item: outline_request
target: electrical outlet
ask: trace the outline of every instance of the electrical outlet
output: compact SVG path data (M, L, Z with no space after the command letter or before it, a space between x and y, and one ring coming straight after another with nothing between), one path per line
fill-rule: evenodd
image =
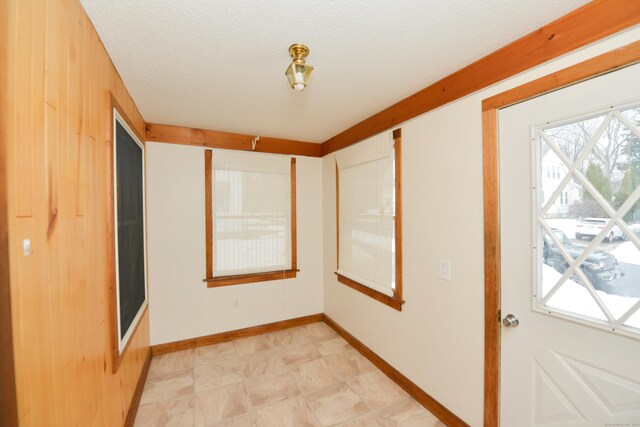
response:
M445 280L450 281L451 275L451 264L449 260L439 259L438 262L438 277L441 279Z

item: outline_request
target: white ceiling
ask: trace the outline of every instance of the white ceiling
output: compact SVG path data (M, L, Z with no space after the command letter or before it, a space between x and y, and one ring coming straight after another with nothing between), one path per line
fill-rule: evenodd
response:
M158 123L321 142L428 85L584 4L585 0L333 0L81 0L114 63L146 121ZM287 48L293 43L305 43L311 50L307 62L315 67L309 86L300 94L289 89L284 72L290 61Z

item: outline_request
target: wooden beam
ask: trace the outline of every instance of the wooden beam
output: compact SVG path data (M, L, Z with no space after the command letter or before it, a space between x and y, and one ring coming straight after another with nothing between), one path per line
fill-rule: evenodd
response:
M214 148L252 151L252 141L255 136L211 130L206 130L150 123L146 123L145 141L180 144ZM255 147L255 152L295 155L313 157L321 157L321 144L286 139L261 136Z
M596 0L538 29L416 93L379 112L326 141L322 145L323 156L348 146L446 104L555 58L620 31L640 23L640 0Z
M482 105L483 111L503 108L534 97L539 96L588 79L635 64L640 62L640 40L592 58L559 71L532 81L483 100Z

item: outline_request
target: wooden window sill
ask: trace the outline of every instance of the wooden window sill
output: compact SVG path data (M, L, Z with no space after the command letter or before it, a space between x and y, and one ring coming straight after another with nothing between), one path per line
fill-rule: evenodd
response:
M394 296L390 296L383 293L370 288L344 276L339 274L336 271L337 281L348 286L355 290L360 292L390 307L399 311L402 311L402 306L405 302L405 301Z
M207 283L207 287L210 288L243 284L276 280L288 279L295 278L299 270L295 269L296 270L289 270L269 272L227 276L223 276L203 279L203 281Z

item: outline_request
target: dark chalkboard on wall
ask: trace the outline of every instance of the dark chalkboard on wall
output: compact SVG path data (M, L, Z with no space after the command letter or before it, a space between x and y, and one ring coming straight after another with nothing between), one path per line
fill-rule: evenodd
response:
M123 350L143 311L147 301L146 278L146 267L144 189L144 153L142 144L135 138L122 119L116 114L114 134L115 183L115 199L116 269L119 351Z

